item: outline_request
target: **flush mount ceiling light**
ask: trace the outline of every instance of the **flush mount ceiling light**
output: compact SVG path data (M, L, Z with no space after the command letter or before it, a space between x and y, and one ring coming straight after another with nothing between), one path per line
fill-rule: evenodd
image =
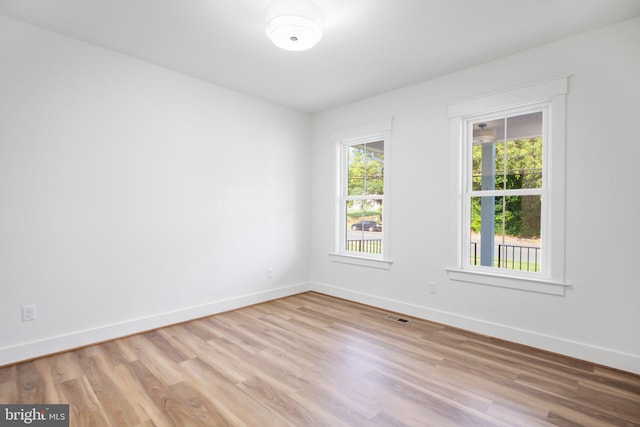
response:
M311 0L274 0L267 9L266 18L266 34L273 42L277 46L283 49L293 51L301 51L311 48L321 40L323 32L323 16L322 11L316 3Z
M474 129L473 134L473 143L476 144L491 143L495 142L496 135L495 134L495 130L487 128L487 123L480 123L478 126L479 129Z

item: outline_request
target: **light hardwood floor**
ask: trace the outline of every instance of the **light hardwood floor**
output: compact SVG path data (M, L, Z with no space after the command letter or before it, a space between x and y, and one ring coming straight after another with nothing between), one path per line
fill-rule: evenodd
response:
M640 426L640 376L634 375L418 319L403 323L385 318L390 312L315 293L305 293L230 312L0 369L0 403L70 403L71 426L308 426L601 426Z

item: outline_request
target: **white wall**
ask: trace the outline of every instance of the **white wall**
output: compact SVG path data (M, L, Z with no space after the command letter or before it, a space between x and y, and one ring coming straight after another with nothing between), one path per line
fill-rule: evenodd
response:
M309 267L309 207L310 117L105 50L64 37L0 16L0 293L0 365L35 356L244 305L306 289ZM38 320L21 322L21 306L36 303ZM272 266L275 277L268 279L265 271Z
M314 289L348 298L640 373L640 280L636 271L640 255L638 180L640 96L640 20L636 19L498 60L318 114L313 119L312 220L313 224L311 276ZM452 209L452 171L456 160L450 157L447 105L458 101L566 74L571 74L567 103L566 276L573 285L563 297L450 281L444 268L456 265L450 249L455 243L455 213ZM395 118L391 139L391 190L386 219L391 233L391 256L394 262L390 271L331 262L327 254L333 250L335 146L331 140L331 133L391 117ZM429 279L439 284L437 294L426 293ZM428 55L429 49L426 45L423 54Z

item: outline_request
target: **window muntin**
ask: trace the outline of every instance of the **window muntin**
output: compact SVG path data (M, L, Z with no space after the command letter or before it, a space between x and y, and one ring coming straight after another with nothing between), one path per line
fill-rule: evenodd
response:
M522 275L543 275L546 267L544 241L545 194L546 188L544 153L546 142L546 117L549 105L539 105L524 111L504 111L498 116L478 117L465 121L469 129L464 146L469 159L465 174L466 189L464 193L467 208L464 227L467 231L464 259L466 268Z

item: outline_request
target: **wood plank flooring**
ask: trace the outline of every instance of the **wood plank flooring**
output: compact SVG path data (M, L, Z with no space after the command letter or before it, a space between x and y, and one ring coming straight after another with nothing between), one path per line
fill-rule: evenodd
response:
M315 293L305 293L230 312L0 369L0 403L46 404L70 403L71 426L297 426L640 426L640 376L619 371L417 319L405 324L385 318L390 312Z

